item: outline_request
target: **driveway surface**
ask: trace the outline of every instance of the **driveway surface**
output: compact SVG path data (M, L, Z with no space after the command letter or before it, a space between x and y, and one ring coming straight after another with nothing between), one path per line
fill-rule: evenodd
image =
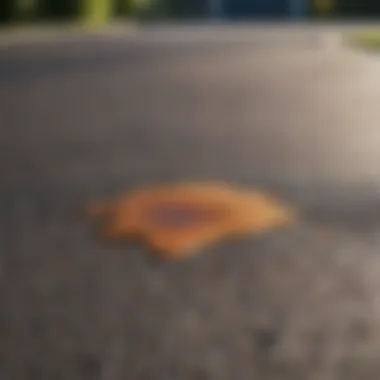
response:
M0 378L7 380L181 380L321 380L379 380L380 372L380 61L377 57L340 47L336 30L312 26L152 26L132 35L99 36L73 41L0 48L0 301ZM112 246L95 240L87 224L76 217L78 208L90 199L114 194L137 185L180 179L220 180L248 186L259 186L296 205L302 217L294 228L214 245L186 262L165 263L155 260L139 245Z

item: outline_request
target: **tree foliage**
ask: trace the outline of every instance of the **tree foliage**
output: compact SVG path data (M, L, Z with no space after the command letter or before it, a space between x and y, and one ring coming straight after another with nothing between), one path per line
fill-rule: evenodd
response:
M371 17L375 18L380 16L380 0L336 0L336 13L341 16L358 17Z
M129 16L141 18L200 18L208 16L208 0L0 0L0 23L6 23L23 20L62 20L81 19L87 22L92 23L105 22L109 16L115 16L122 17ZM380 0L330 0L333 5L332 9L331 16L354 17L375 17L380 15ZM316 10L316 6L317 0L306 0L309 4L309 8L312 15ZM235 0L224 0L232 2Z

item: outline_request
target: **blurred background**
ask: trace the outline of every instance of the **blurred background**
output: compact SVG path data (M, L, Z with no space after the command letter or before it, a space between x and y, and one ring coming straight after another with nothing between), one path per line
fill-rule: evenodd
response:
M102 24L112 20L147 19L202 19L217 18L230 19L279 18L300 17L304 19L314 18L323 16L337 18L357 17L364 18L376 18L380 13L380 3L375 0L293 0L289 1L279 0L257 1L235 0L3 0L0 10L0 20L3 25L23 22L33 23L59 21L78 21L87 24Z

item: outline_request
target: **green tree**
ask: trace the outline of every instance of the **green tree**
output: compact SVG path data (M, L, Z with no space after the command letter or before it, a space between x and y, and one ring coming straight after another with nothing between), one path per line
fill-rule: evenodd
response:
M92 26L96 26L104 24L108 22L112 15L114 8L114 2L111 0L80 0L79 13L80 19L84 24Z
M336 10L338 15L345 17L366 17L375 18L380 16L380 4L379 0L336 0Z
M178 18L182 18L203 17L208 14L208 2L205 0L162 0L165 4L168 13L171 17Z
M116 0L114 3L114 14L122 16L130 15L132 11L132 1L130 0Z
M106 23L112 15L114 8L114 0L39 0L39 13L42 19L61 20L77 20L87 25L100 25Z
M19 20L31 20L36 17L37 10L37 6L38 4L36 0L16 0L18 1L14 1L14 8L13 10L15 18Z
M30 20L36 17L37 14L38 2L37 0L1 0L0 13L0 22L4 23L8 23L18 21Z
M165 0L131 0L131 15L139 19L151 19L164 18L167 16Z
M73 19L76 15L78 11L78 7L77 0L38 0L38 14L41 19L48 20L68 20Z

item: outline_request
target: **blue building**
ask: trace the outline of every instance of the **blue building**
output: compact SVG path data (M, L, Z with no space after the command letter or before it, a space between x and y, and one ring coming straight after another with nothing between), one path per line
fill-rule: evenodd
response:
M309 0L207 0L211 17L215 19L226 19L235 20L252 19L293 18L303 18L307 16Z

